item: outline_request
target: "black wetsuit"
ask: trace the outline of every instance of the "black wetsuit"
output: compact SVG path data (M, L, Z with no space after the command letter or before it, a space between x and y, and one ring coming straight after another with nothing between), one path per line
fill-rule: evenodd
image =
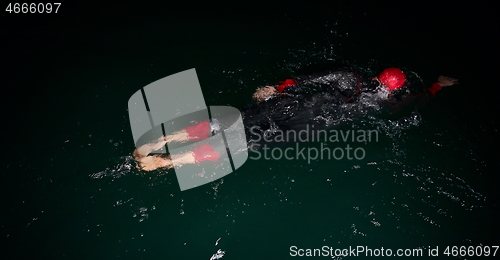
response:
M380 83L363 75L351 67L339 67L337 68L316 73L294 77L294 79L298 85L285 88L284 93L292 94L297 93L327 92L335 97L340 102L354 102L358 94L362 92L374 92L377 87L379 87Z

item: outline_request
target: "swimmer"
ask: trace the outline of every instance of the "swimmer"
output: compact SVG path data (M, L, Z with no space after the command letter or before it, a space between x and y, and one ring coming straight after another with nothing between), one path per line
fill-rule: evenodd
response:
M377 76L372 78L368 78L360 74L351 67L341 67L337 69L315 74L303 76L299 76L293 79L287 79L274 86L259 87L253 95L253 99L258 103L269 100L276 97L293 94L298 94L306 92L325 91L335 94L340 101L347 103L354 102L361 92L375 92L381 89L394 93L411 83L407 81L406 75L400 68L388 68L384 70ZM451 86L458 83L458 79L440 76L437 81L423 92L429 96L434 96L442 87Z
M350 67L345 67L339 69L306 76L299 76L294 79L288 79L275 86L266 86L258 89L253 96L257 103L264 106L250 107L242 111L243 119L245 127L260 126L265 131L278 126L282 128L295 128L300 129L303 125L312 123L308 120L319 114L318 108L297 106L302 103L296 100L296 95L311 93L315 92L320 94L327 90L340 104L354 102L361 92L376 92L382 89L393 93L409 84L406 79L406 74L397 68L387 68L375 78L368 78L358 73ZM225 147L215 149L205 142L191 151L176 155L150 154L161 149L168 143L173 142L181 143L198 140L204 140L219 130L220 126L217 120L213 119L212 123L204 121L162 137L150 143L141 146L133 152L133 157L138 163L137 167L142 170L151 171L160 168L169 169L187 164L197 164L203 161L216 161L220 158L219 154L224 152ZM425 90L425 96L433 96L443 87L449 86L459 83L456 79L440 76L435 84ZM280 96L288 99L279 99Z

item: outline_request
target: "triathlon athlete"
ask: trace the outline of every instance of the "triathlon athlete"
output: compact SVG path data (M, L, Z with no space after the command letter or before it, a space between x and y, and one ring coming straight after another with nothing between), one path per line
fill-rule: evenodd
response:
M257 104L246 108L242 111L244 125L248 128L255 126L260 126L266 130L276 127L283 129L299 128L310 123L311 118L320 114L319 107L325 103L320 100L329 94L328 101L330 106L357 102L362 92L372 92L385 91L389 93L389 98L394 98L399 91L409 85L406 74L398 68L387 68L376 77L372 78L365 77L350 67L342 67L337 69L286 80L275 86L266 86L258 89L253 96ZM181 166L185 164L198 164L204 161L217 161L225 147L213 147L207 143L202 143L191 151L176 155L150 154L160 149L170 142L184 143L189 141L204 140L221 129L218 120L212 120L211 124L207 121L200 122L137 148L133 153L134 158L138 164L138 168L147 171L163 168L169 169L174 167L174 161L176 166ZM451 78L440 76L436 82L417 95L423 97L432 97L443 87L457 84L458 80Z

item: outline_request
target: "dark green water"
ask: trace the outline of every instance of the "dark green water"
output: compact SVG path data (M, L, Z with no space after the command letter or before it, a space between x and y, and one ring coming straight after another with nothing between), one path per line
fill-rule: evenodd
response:
M33 16L27 19L5 15L8 22L2 26L3 75L1 80L4 121L2 129L2 162L1 253L4 259L209 259L219 248L227 252L223 259L290 259L290 247L307 248L365 246L374 249L425 249L439 247L441 259L446 246L498 246L498 134L498 109L495 86L486 72L488 62L495 59L493 45L479 29L494 24L482 10L456 6L454 11L442 12L444 7L405 6L401 4L390 9L375 5L339 4L334 7L293 3L285 7L273 5L243 9L182 9L168 5L135 7L128 3L118 6L68 6L59 17ZM299 67L327 59L376 71L387 66L405 67L419 75L429 85L441 74L459 78L462 84L442 90L425 109L392 118L361 122L354 126L359 129L380 129L380 140L362 146L367 156L362 160L320 160L309 163L303 160L249 160L238 170L224 178L198 188L180 192L174 172L160 171L143 173L131 168L129 157L134 148L127 110L128 98L143 86L166 76L195 67L208 105L228 105L241 108L250 103L254 88L292 76Z

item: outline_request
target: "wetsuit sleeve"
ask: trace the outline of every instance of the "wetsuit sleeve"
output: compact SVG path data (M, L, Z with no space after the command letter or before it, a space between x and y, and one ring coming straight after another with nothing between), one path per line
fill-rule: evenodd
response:
M312 91L327 91L331 93L339 93L347 99L362 91L373 91L379 86L378 82L367 78L360 74L351 67L340 67L331 70L327 70L316 73L305 75L296 76L294 79L288 79L279 83L279 84L276 88L277 92L281 93L286 92L295 92L299 93L303 91L307 92Z
M434 97L435 95L442 87L441 85L437 83L433 83L432 85L423 92L416 93L406 96L401 100L400 100L396 106L394 106L395 110L400 110L402 107L407 106L410 104L415 103L418 108L420 108L424 107L430 102L430 98Z
M277 86L276 89L279 93L281 93L285 92L285 90L293 88L297 86L297 82L295 80L291 79L287 79L284 81L280 81L279 84L281 84Z
M371 83L367 84L369 80L365 80L365 77L351 67L340 67L304 76L295 77L300 86L308 86L308 88L320 91L339 92L347 98L352 97L357 92L371 89Z
M314 88L318 89L322 86L326 86L337 85L341 76L339 73L346 73L345 69L343 70L331 70L323 71L316 73L306 75L302 75L294 77L294 79L287 79L284 81L280 81L278 86L276 86L276 90L280 93L291 91L295 92L300 90L307 86L308 89Z

